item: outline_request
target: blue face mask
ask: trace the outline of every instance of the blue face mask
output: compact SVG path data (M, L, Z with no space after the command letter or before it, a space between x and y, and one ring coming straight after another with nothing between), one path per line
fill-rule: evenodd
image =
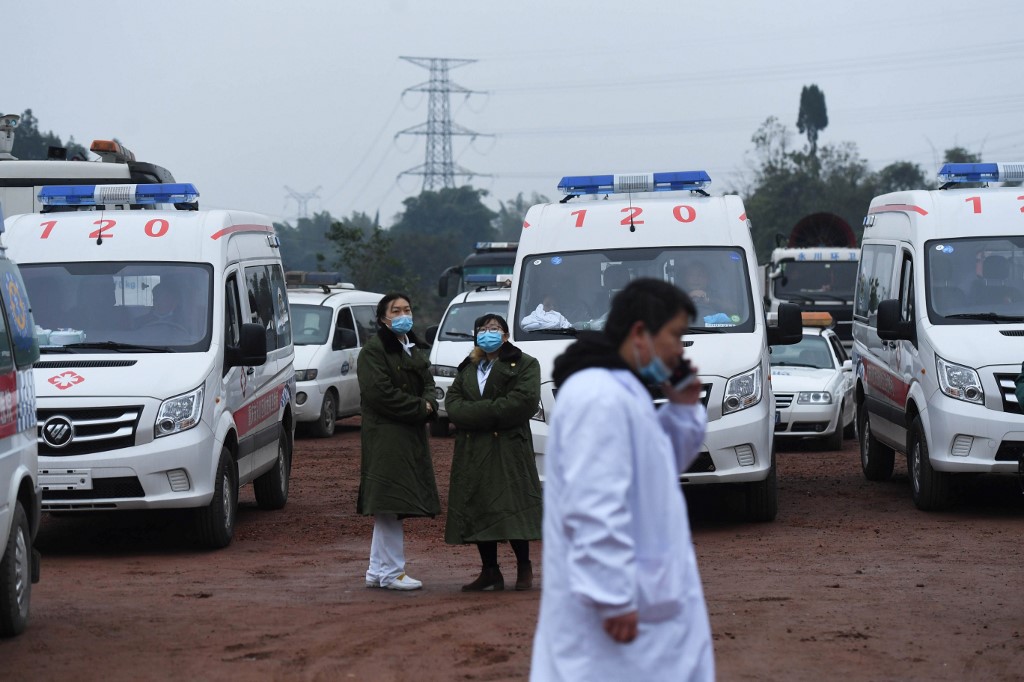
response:
M491 353L499 349L503 343L502 336L502 332L496 331L483 331L477 333L476 340L476 345L487 353Z
M392 319L391 326L392 331L399 334L406 334L413 328L413 318L409 315L401 315Z
M671 371L665 364L655 351L651 342L651 351L652 359L645 365L640 366L638 353L636 356L638 365L637 372L642 379L650 386L659 386L669 379L671 375Z

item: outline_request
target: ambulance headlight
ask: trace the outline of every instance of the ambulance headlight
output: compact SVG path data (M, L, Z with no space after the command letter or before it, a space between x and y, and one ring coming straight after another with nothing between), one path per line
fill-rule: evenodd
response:
M978 404L984 404L984 395L979 376L974 369L961 365L948 362L936 355L936 361L939 385L942 392L953 398L967 402Z
M723 415L737 412L757 404L762 398L762 370L760 364L753 369L730 378L726 385L722 409Z
M203 406L204 388L201 386L196 389L187 393L168 399L161 404L157 414L154 430L155 437L161 437L188 430L194 427L200 422Z

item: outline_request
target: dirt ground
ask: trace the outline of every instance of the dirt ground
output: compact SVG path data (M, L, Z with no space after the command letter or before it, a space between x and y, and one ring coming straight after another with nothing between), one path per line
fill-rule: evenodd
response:
M406 521L408 572L425 583L424 590L408 593L366 589L363 584L371 531L370 521L354 514L359 458L359 419L350 419L328 440L301 439L297 441L290 502L282 512L259 512L249 487L243 491L235 542L217 552L197 551L181 514L131 514L46 518L41 535L42 581L34 587L30 628L19 638L0 642L0 678L7 680L511 680L526 679L540 591L464 594L458 588L477 572L476 549L443 544L443 519ZM905 465L898 460L893 481L872 484L861 478L854 440L841 452L821 452L802 444L784 444L779 453L780 513L775 523L750 525L738 519L739 499L725 491L687 489L695 540L711 619L719 680L1019 680L1024 659L1024 599L1021 542L1024 532L1024 500L1015 478L974 479L955 511L936 514L917 512L910 501ZM444 504L452 443L450 439L431 439ZM514 577L512 554L506 546L500 558ZM543 551L538 542L533 551L537 565Z

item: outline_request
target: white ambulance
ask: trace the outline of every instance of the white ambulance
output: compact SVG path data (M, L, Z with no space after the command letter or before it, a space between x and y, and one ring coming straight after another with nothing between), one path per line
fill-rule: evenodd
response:
M685 288L686 274L702 266L712 274L708 287L716 289L715 303L698 303L698 313L685 340L686 353L699 368L708 420L707 437L697 461L680 479L685 484L731 483L744 485L750 520L773 520L778 509L773 427L775 412L768 357L768 344L796 343L801 337L799 306L780 305L779 326L768 328L758 283L758 271L746 211L738 195L711 196L703 190L711 180L703 170L671 173L564 177L558 187L567 196L560 202L532 206L525 218L514 271L509 320L514 344L539 360L542 373L541 406L531 425L539 471L543 474L548 419L556 398L551 375L554 359L566 349L580 329L602 329L612 296L630 281L642 277L659 278Z
M32 365L39 356L28 296L18 268L7 256L0 245L0 637L14 636L24 631L29 619L32 585L39 580L39 553L32 547L39 528L41 495L37 474L36 418ZM0 222L4 216L0 205Z
M38 409L40 478L44 510L110 510L194 508L199 542L213 548L229 545L233 535L239 486L253 481L259 507L278 510L287 502L293 440L295 383L290 318L278 240L268 217L236 211L199 211L195 188L189 184L45 186L39 194L47 212L6 219L9 252L19 261L32 304L42 357L34 369ZM143 210L172 205L180 210Z
M955 475L987 473L1017 474L1024 469L1024 416L1015 394L1014 378L1020 373L1024 352L1024 194L1020 187L992 187L988 184L1024 180L1024 164L966 164L946 164L939 173L941 189L894 192L874 198L866 215L854 312L854 361L856 377L857 418L863 473L870 480L887 480L894 469L894 451L906 453L913 500L918 509L929 510L945 508L953 501Z
M337 419L359 414L361 409L357 373L358 357L363 345L377 332L376 307L384 294L356 290L352 283L341 283L337 272L302 272L303 285L289 285L288 295L294 333L296 389L296 420L300 426L308 427L315 437L325 438L334 435ZM294 273L286 273L286 279Z

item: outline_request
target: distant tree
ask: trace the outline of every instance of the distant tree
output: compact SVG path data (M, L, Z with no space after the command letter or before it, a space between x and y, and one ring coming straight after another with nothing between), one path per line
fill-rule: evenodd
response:
M493 224L497 234L497 238L504 241L519 241L525 216L529 208L534 205L551 201L546 196L533 192L529 200L525 199L521 191L516 197L506 202L499 202L499 210Z
M874 194L881 194L889 192L923 188L927 182L923 170L916 164L906 161L893 163L876 172L875 179L875 189Z
M327 237L334 219L328 212L314 213L313 218L300 218L294 227L288 223L275 223L275 229L280 240L282 260L286 271L321 271L325 269L326 254L333 252L336 248ZM365 214L353 214L353 221L361 216L365 219Z
M819 132L828 126L828 118L824 94L815 84L803 88L801 93L800 104L797 122L797 127L800 133L806 133L809 145L809 155L813 158L817 158L817 143Z
M970 152L964 148L957 146L945 150L944 155L944 162L949 163L981 163L981 155Z
M414 288L415 282L404 259L395 254L395 241L392 235L378 226L367 227L364 221L365 215L354 213L352 219L336 221L331 224L327 237L336 247L335 264L358 289L378 292L403 291L408 292Z
M88 159L88 151L83 147L75 142L73 137L70 137L67 144L63 143L58 135L52 132L42 133L39 128L39 124L31 109L26 109L20 116L20 120L16 129L12 155L20 159L29 160L44 160L48 158L50 147L58 147L67 149L67 158L84 160Z

